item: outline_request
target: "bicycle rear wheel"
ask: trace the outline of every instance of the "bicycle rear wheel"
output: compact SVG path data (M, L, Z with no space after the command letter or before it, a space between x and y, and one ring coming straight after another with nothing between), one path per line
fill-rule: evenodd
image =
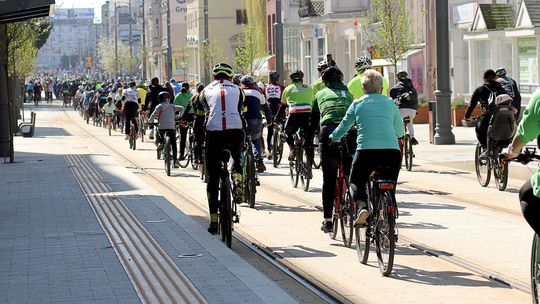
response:
M221 202L219 218L220 224L220 231L222 240L230 249L232 244L232 202L230 186L230 181L228 177L222 177L220 181L220 204Z
M311 157L307 154L307 149L303 149L300 151L302 151L300 178L303 190L308 192L311 178L312 178L312 168Z
M499 191L503 191L506 189L508 180L508 161L502 161L498 159L494 160L495 163L493 167L493 174L495 179L496 185Z
M188 166L191 159L191 142L189 139L189 135L187 135L186 138L186 143L184 155L184 159L179 161L179 163L181 168L185 168ZM180 139L181 141L181 136ZM180 151L179 149L178 151Z
M475 154L475 166L477 178L479 182L482 187L486 187L490 181L491 169L491 165L489 157L488 157L485 152L482 156L482 148L479 142L476 147Z
M254 208L255 206L256 190L256 179L255 166L254 157L251 149L248 153L248 158L247 179L247 183L246 187L248 191L246 194L247 202L248 203L250 208Z
M342 182L341 189L341 202L339 211L340 213L340 222L343 242L345 247L349 248L351 246L353 237L354 229L354 225L355 205L351 194L349 190L349 184L347 178L343 176Z
M318 169L321 167L321 159L319 141L319 134L320 133L316 132L314 138L313 146L314 152L314 153L312 161L313 168Z
M283 141L281 141L281 133L282 131L278 128L276 128L276 132L274 134L273 139L272 150L273 166L277 168L280 163L282 158L283 146Z
M533 240L532 244L531 261L531 291L534 304L539 304L540 302L539 287L540 289L540 247L538 246L539 240L539 236L535 234Z
M368 195L367 204L367 209L370 215L365 226L356 226L354 227L356 239L356 247L357 255L358 259L361 264L366 264L369 256L370 249L373 224L372 215L374 212L373 206L373 201L372 184L370 180L366 185L366 190ZM353 201L354 211L359 209L357 202ZM357 215L355 214L353 218Z
M413 162L413 150L411 136L408 134L405 135L403 146L404 144L404 152L403 152L405 160L405 166L407 171L411 171L412 170Z
M164 154L164 159L165 169L167 176L170 176L171 174L171 158L172 149L170 140L169 136L166 136L165 138L163 154Z
M392 271L394 259L395 243L395 222L394 211L389 212L388 206L395 206L395 203L391 194L387 189L386 191L381 192L379 197L375 227L376 227L375 234L376 251L380 270L383 276L389 276Z

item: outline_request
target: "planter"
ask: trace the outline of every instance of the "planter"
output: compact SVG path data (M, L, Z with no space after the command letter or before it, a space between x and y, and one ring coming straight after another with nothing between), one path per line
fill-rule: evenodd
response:
M471 127L476 125L477 124L472 122L470 123L465 123L463 122L463 118L466 112L467 108L466 106L461 106L463 107L452 108L452 126L456 127L457 126L464 126ZM476 107L473 112L471 116L472 117L479 116L481 113L481 109L480 107Z
M425 124L429 123L429 106L426 105L418 108L417 113L413 121L414 124Z

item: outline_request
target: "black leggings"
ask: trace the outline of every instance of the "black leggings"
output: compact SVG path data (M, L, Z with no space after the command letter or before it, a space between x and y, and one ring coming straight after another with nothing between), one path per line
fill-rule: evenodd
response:
M293 134L297 132L300 129L304 130L304 136L308 130L309 126L311 113L293 113L295 114L290 114L285 124L285 128L286 140L288 145L291 150L294 146L294 139Z
M130 121L133 121L135 132L136 135L138 132L138 128L137 117L133 117L125 116L125 134L128 135L129 135L131 127L130 125Z
M207 192L210 214L216 214L218 209L218 200L219 182L222 164L221 160L222 150L227 149L230 151L233 162L232 172L242 172L241 155L244 145L244 141L245 135L243 129L229 129L231 130L219 131L211 131L207 132L206 147L206 162L208 175Z
M274 122L279 118L275 116L278 112L281 102L279 99L277 101L272 100L268 100L269 105L270 107ZM272 140L274 132L274 129L273 124L268 126L267 138L267 142L268 150L271 150L272 146Z
M174 160L178 159L177 158L177 153L176 134L176 130L174 129L159 129L158 138L158 143L162 145L165 135L165 133L167 133L170 139L172 147L173 159Z
M522 211L524 217L528 223L539 236L540 234L540 198L534 195L532 186L530 180L522 186L519 193L519 197Z
M401 165L401 154L399 150L393 149L373 149L371 150L357 150L353 161L350 180L353 191L353 197L356 201L360 200L364 204L368 198L366 190L366 185L371 173L379 167L385 168L382 172L378 172L381 179L397 181ZM366 206L359 206L362 208Z

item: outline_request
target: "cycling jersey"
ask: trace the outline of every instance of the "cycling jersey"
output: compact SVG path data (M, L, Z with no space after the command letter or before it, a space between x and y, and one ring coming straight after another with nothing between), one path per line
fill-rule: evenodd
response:
M286 87L283 93L282 100L282 105L289 105L289 114L300 113L307 113L311 112L311 105L313 98L313 93L312 88L300 82L296 82Z
M267 85L265 89L265 96L266 98L269 102L277 99L280 102L283 90L283 89L280 85L271 83Z
M145 105L146 104L146 100L147 92L144 88L139 88L135 89L139 92L139 94L141 101L141 105Z
M361 81L362 74L358 74L352 79L351 79L347 85L349 91L352 95L355 100L363 96L364 95L362 82ZM387 80L383 76L383 86L382 95L384 96L388 96L388 91L389 85Z
M115 104L113 103L108 103L103 106L103 110L106 115L113 115L116 108Z
M206 115L206 131L223 131L231 129L243 129L244 123L241 116L244 99L244 95L242 91L238 86L227 80L215 80L207 86L205 88L201 93L201 100L204 104Z
M136 89L130 88L124 92L123 97L125 97L125 101L127 102L129 101L138 102L139 99L141 99L141 97L139 93Z
M540 121L540 90L537 90L532 96L524 112L523 113L523 117L518 127L516 135L521 142L527 143L535 139L540 133L540 124L537 122ZM540 197L540 168L539 166L535 173L531 178L530 182L532 187L534 196Z
M321 90L325 88L325 86L324 82L323 82L321 77L315 81L312 85L311 88L312 86L313 93L314 95Z
M191 98L192 97L192 93L188 91L186 92L181 92L177 94L176 95L174 101L174 105L178 105L184 107L184 109L187 109L188 106ZM194 109L192 108L190 108L188 113L192 114L194 113Z
M352 96L348 91L344 84L336 82L330 89L326 87L318 92L314 97L313 108L313 113L320 113L320 124L323 125L341 122L353 100ZM317 115L312 115L312 118L318 118Z
M266 118L271 120L271 114L267 102L265 98L259 90L255 88L242 88L244 92L245 96L245 101L244 103L247 108L247 112L244 113L244 117L247 119L262 119L261 111L264 111Z

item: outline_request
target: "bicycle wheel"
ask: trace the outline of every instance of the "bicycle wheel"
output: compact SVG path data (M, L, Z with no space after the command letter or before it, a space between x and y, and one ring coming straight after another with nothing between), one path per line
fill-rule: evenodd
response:
M144 120L143 116L140 116L139 119L139 135L141 139L141 142L144 142L145 128L144 124Z
M337 235L339 216L339 211L338 209L341 203L341 197L342 199L341 190L339 179L336 185L334 199L334 207L332 217L332 225L333 227L332 232L329 233L329 237L334 240L335 239Z
M319 143L319 134L320 133L316 132L314 138L313 147L314 151L314 155L312 161L311 160L314 169L319 169L321 166L320 148Z
M540 248L538 245L539 240L539 236L535 234L533 240L532 244L531 261L531 291L534 304L539 304L540 302L539 292L540 278Z
M191 166L193 170L197 170L199 166L199 161L201 160L196 160L195 154L195 149L194 138L192 138L191 141L193 143L191 146L190 154L191 158Z
M227 247L231 248L232 238L232 203L230 185L230 181L227 175L221 178L220 183L220 204L221 202L219 218L220 222L220 230L222 241L226 243Z
M493 167L493 174L495 179L496 185L499 191L503 191L506 189L508 180L508 161L502 161L497 158L494 161L495 163Z
M281 132L280 128L276 128L276 132L274 134L273 139L272 150L273 166L277 168L281 161L283 152L283 142L281 139Z
M180 166L181 168L185 168L188 166L191 159L191 141L189 140L189 136L187 135L185 139L186 141L185 145L186 143L184 154L184 159L179 161ZM180 139L181 141L181 136ZM179 149L178 151L180 151Z
M487 155L481 155L482 149L479 142L476 147L475 154L475 165L476 173L478 181L482 187L486 187L490 182L491 168L490 160Z
M393 266L395 246L395 223L394 212L388 212L388 205L395 206L395 203L391 194L390 191L382 191L379 196L377 212L375 227L376 227L375 234L376 251L380 270L383 276L389 276L392 270Z
M247 186L248 192L245 194L250 208L254 208L255 206L256 190L256 173L254 157L251 149L248 153L248 159L247 182Z
M349 184L346 176L344 176L342 181L341 190L341 196L339 212L340 212L340 223L342 235L343 242L345 247L349 248L351 246L353 237L354 229L354 224L355 206L354 201L351 194L349 190Z
M411 171L413 166L413 150L411 136L408 134L406 134L404 140L404 150L405 166L407 171Z
M307 152L307 149L302 149L301 167L300 176L302 187L304 191L308 191L311 178L312 178L312 169L311 156L310 158Z
M356 226L354 227L356 239L356 246L357 256L360 263L366 264L369 256L370 247L371 243L371 234L373 226L373 223L371 214L373 214L373 203L372 199L373 195L372 190L372 184L370 180L366 185L366 190L368 195L367 204L367 209L370 215L367 222L365 226ZM353 210L358 210L357 203L353 201L354 206Z
M112 136L112 122L111 122L108 120L107 124L109 136Z
M166 136L165 139L163 151L164 157L165 170L168 177L169 176L171 175L171 158L172 149L170 140L169 136Z

